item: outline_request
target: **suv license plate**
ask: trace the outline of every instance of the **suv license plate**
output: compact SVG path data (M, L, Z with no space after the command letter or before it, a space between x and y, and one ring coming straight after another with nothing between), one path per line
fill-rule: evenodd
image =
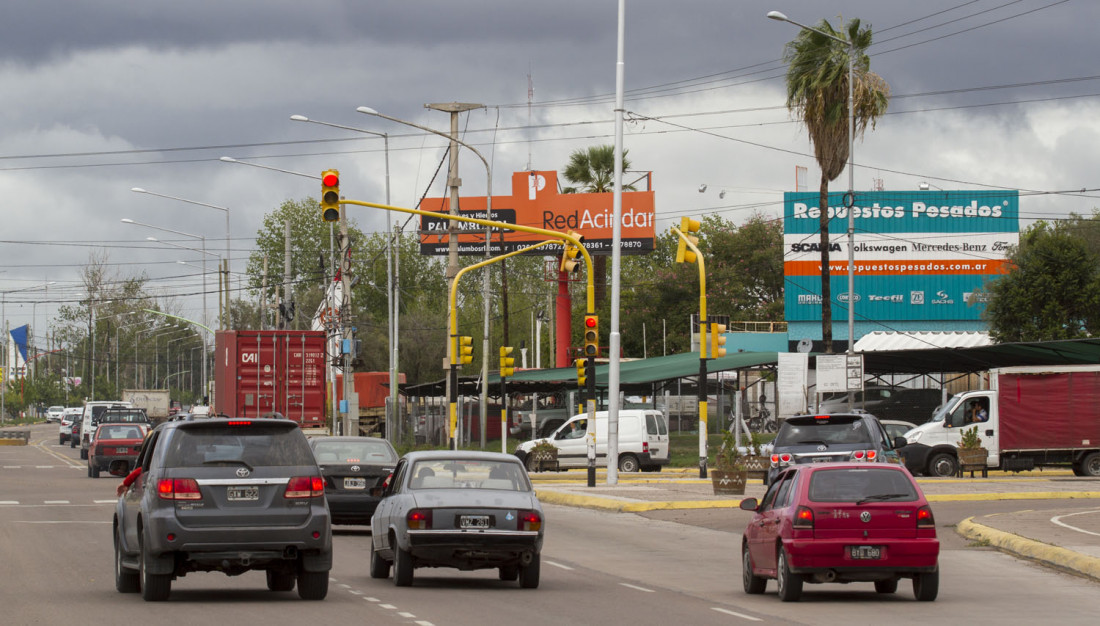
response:
M459 517L459 526L463 529L488 529L490 526L490 520L488 515L463 515Z
M230 501L253 501L258 500L259 495L257 486L231 486L227 488L227 499Z
M849 546L850 558L857 560L877 560L881 559L881 547L877 546Z
M361 490L366 488L366 481L364 478L348 477L344 477L344 488L347 489Z

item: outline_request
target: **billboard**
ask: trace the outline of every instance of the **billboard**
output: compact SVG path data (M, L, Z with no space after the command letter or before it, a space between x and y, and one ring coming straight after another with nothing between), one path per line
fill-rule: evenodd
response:
M958 191L918 191L858 192L853 210L854 232L854 294L848 294L848 209L843 206L843 192L829 194L829 221L830 283L835 313L846 310L848 300L855 301L857 320L980 320L982 306L975 292L988 281L1008 271L1007 250L1019 242L1018 191L1003 190L966 190ZM821 317L821 277L818 193L786 192L784 202L784 270L786 281L785 312L787 321L819 321Z
M459 215L561 232L572 230L582 234L584 247L593 255L612 255L613 193L587 193L563 194L558 192L557 171L513 172L511 196L494 196L492 200L492 217L486 217L486 197L460 197ZM654 250L655 232L655 212L654 191L628 192L622 193L621 230L621 254L646 254ZM420 252L427 255L448 255L448 219L422 216L420 224ZM494 255L511 252L546 240L544 236L523 232L493 229L490 252ZM460 255L485 255L485 228L475 223L459 222L456 226L460 232L458 246ZM449 198L426 198L418 205L420 210L448 213L450 205ZM561 253L561 245L551 245L537 250L531 254L550 255Z

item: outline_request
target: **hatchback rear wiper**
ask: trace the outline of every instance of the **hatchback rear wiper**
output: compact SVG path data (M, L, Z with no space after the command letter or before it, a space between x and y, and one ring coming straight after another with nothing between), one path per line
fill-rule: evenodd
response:
M905 493L891 493L887 494L878 494L866 497L856 502L857 506L870 501L879 501L911 496L911 494Z

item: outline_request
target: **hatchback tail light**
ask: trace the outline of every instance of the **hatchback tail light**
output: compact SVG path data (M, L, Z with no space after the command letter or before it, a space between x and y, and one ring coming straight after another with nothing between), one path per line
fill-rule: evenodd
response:
M157 488L158 494L161 499L174 500L202 500L202 495L199 486L195 479L185 478L174 478L170 479L162 479L157 482Z
M813 529L814 525L814 514L811 508L800 506L796 509L792 525L793 528L802 529Z
M430 509L413 509L408 512L406 516L407 527L411 530L428 530L431 526L432 514Z
M319 476L298 476L290 479L285 490L284 497L289 499L319 497L324 495L324 479Z
M934 528L935 524L933 515L929 505L926 505L919 508L917 512L917 528Z
M541 528L541 517L537 511L521 511L519 513L518 526L519 530L528 531L539 531Z

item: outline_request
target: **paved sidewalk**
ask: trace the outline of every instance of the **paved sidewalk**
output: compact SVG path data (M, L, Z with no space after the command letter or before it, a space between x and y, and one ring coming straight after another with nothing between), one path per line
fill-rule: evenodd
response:
M955 530L968 539L987 543L1003 551L1100 582L1100 478L1077 478L1069 472L1048 471L1024 476L993 472L986 478L919 478L918 482L930 502L957 501L1096 499L1096 509L1066 511L1063 515L1051 510L980 516L964 519ZM540 502L622 513L680 509L737 508L741 497L715 496L710 480L698 478L698 469L687 471L668 471L657 474L620 474L618 485L607 485L605 471L597 471L596 487L587 487L587 474L582 471L532 474ZM761 480L750 480L743 497L762 497L765 490Z

